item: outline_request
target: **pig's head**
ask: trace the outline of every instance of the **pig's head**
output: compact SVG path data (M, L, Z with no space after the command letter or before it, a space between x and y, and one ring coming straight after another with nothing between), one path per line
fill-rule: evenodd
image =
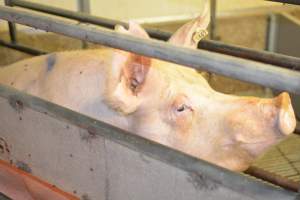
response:
M199 158L203 159L229 169L239 171L245 170L256 157L265 151L265 149L279 141L295 129L295 118L288 93L283 93L274 99L264 99L252 97L240 97L222 94L213 90L202 76L195 70L178 65L118 50L114 50L112 64L107 81L106 100L112 107L123 115L128 115L129 130L150 139L175 148ZM207 17L202 16L182 27L168 40L171 44L196 48L198 40L194 35L205 29L208 23ZM117 31L143 38L149 38L146 32L137 24L131 23L128 30L120 26L116 27Z

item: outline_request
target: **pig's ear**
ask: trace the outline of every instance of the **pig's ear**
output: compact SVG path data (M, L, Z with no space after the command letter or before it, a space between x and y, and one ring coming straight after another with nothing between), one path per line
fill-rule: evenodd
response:
M198 43L201 39L207 35L207 30L206 30L209 24L210 20L210 14L209 3L210 2L206 1L204 8L203 14L195 19L189 22L178 29L171 37L168 42L175 45L192 48L197 48Z
M112 61L112 65L108 72L107 85L105 94L106 102L110 105L116 110L125 114L128 114L133 112L137 109L140 104L141 100L141 92L145 83L146 79L151 63L151 58L146 57L128 52L123 51L119 50L114 50Z
M107 86L105 90L105 98L106 102L110 105L116 110L125 114L128 114L133 112L137 109L141 102L140 93L142 89L145 82L148 71L151 64L151 58L120 50L115 49L113 52L111 66L108 70L107 75ZM142 38L150 38L146 32L142 27L137 24L133 22L129 22L129 27L127 31L123 26L118 25L115 27L115 31L126 34Z
M143 38L150 38L146 31L138 24L132 21L129 21L128 25L129 27L127 31L123 26L119 25L116 25L115 27L115 31L122 33L127 34L138 37Z

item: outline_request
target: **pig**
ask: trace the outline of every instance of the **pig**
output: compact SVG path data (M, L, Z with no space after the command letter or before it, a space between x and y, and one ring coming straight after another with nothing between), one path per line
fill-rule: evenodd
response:
M274 98L268 99L252 97L241 97L224 94L214 91L200 73L193 69L172 63L112 48L102 48L100 49L59 52L23 60L0 69L0 83L5 84L52 102L95 118L162 144L230 170L241 171L247 169L254 160L271 146L277 143L294 130L296 122L289 95L286 91ZM200 16L184 25L173 34L168 42L176 47L196 48L209 23L209 15L207 11ZM128 30L121 26L116 26L115 31L145 39L150 39L146 31L138 24L130 21Z

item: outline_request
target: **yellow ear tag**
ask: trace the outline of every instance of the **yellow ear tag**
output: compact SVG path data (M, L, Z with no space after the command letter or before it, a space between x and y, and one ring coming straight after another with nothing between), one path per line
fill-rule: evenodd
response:
M208 31L205 29L197 28L194 33L192 39L193 37L193 41L196 43L197 43L202 39L208 34Z

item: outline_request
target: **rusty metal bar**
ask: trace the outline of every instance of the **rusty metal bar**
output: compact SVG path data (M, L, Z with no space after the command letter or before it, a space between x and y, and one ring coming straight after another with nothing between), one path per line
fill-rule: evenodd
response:
M291 69L300 69L300 58L293 57L280 54L273 53L265 51L259 51L237 46L225 44L224 43L208 40L202 40L199 45L199 48L211 51L234 56L252 60L279 66ZM34 10L67 18L77 20L83 22L101 26L106 28L113 29L117 23L118 24L127 27L127 23L115 20L108 19L94 16L83 13L76 12L54 7L42 5L36 3L20 0L10 0L12 5ZM147 31L151 37L162 40L168 40L171 35L171 33L158 30L159 29L149 29L148 27Z
M196 50L179 47L160 41L143 39L103 29L96 29L92 27L87 27L83 25L56 19L23 11L21 12L12 8L1 6L0 9L0 18L9 21L26 25L45 30L92 42L136 53L143 55L160 59L191 67L198 70L206 70L218 74L220 74L241 80L250 82L262 85L279 90L288 91L296 94L300 94L300 72L290 70L252 61L216 53L202 50Z

